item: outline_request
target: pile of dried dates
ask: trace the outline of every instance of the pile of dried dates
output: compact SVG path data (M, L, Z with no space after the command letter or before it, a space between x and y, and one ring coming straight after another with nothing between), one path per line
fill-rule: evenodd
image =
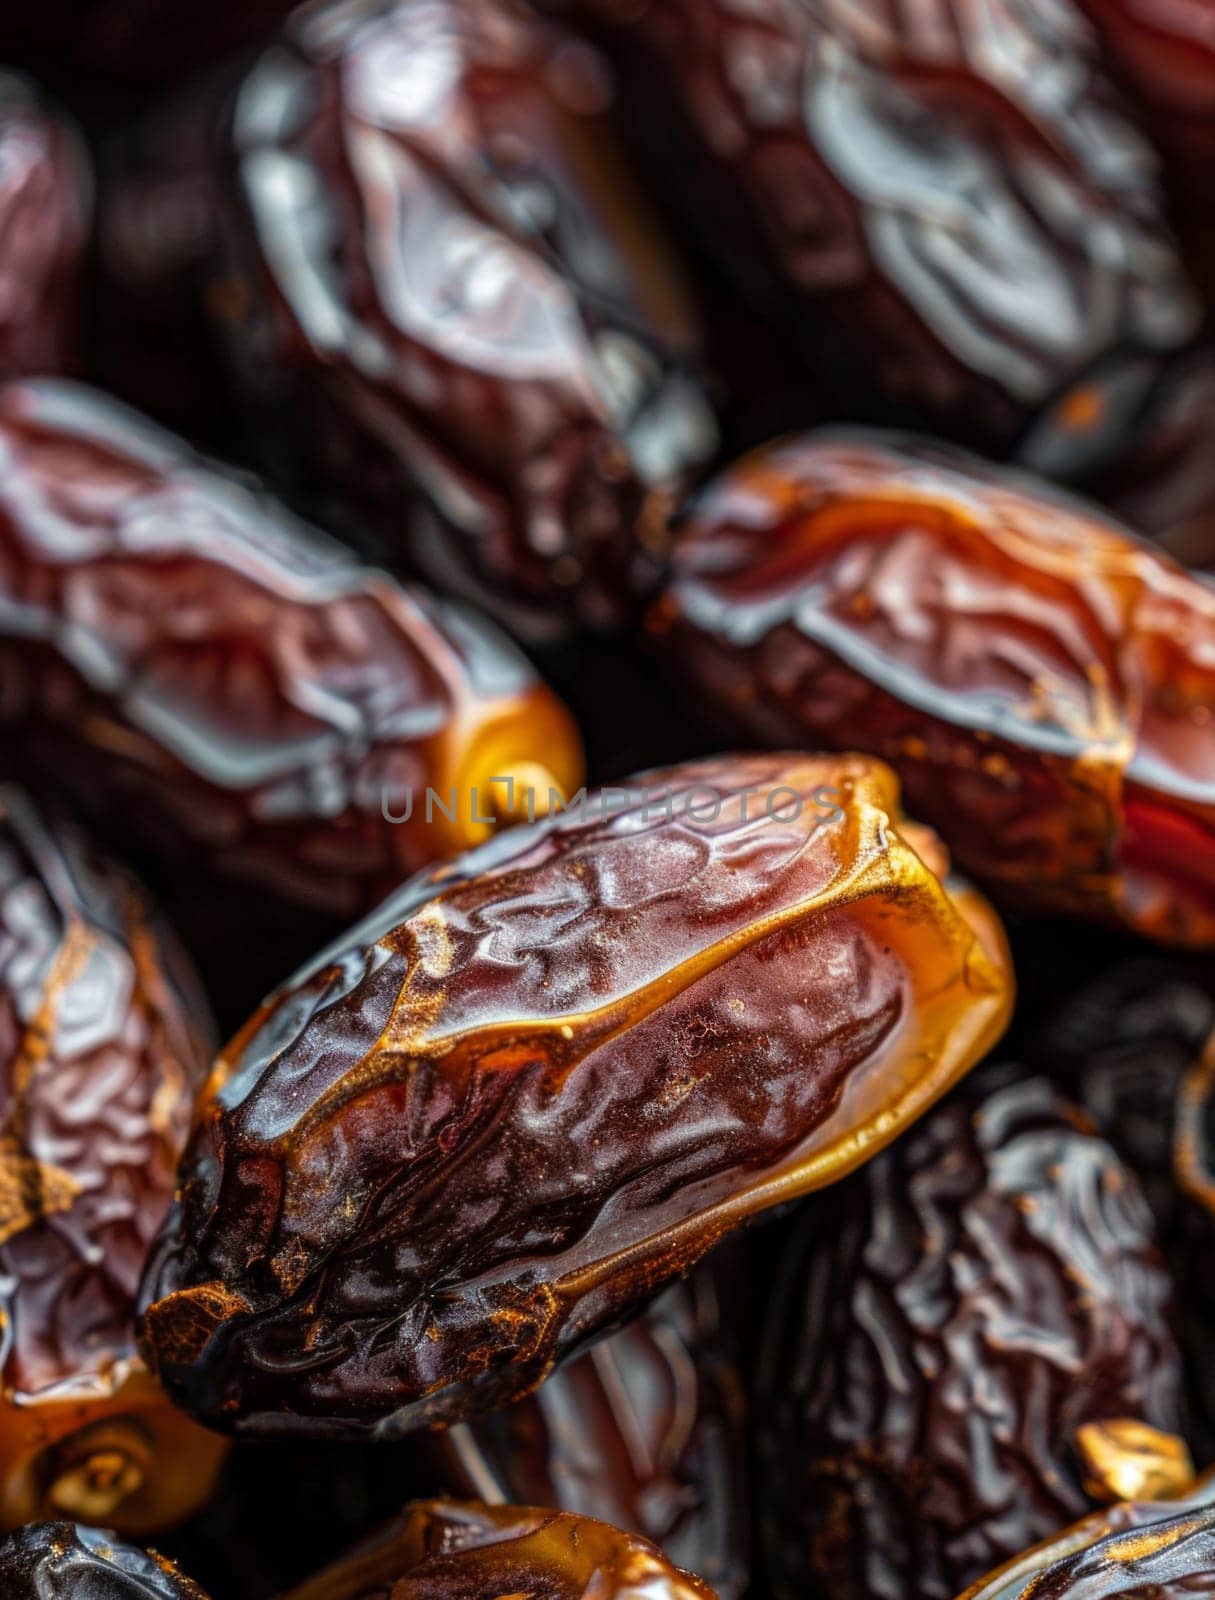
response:
M0 1600L1175 1600L1215 1594L1215 0L46 0L0 11Z

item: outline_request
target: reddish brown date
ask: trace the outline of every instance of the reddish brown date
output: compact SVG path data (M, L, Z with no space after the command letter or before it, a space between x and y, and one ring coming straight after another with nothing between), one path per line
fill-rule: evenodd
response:
M979 1100L955 1098L807 1214L790 1246L772 1311L758 1419L762 1448L759 1487L769 1571L781 1595L804 1595L810 1587L846 1600L942 1600L1086 1510L1092 1492L1116 1500L1126 1471L1163 1461L1181 1487L1189 1480L1188 1458L1176 1435L1182 1412L1181 1364L1170 1323L1170 1279L1153 1241L1151 1217L1133 1177L1080 1113L1040 1079L1007 1085ZM1144 1454L1122 1448L1129 1434Z
M159 1555L116 1542L112 1535L66 1522L46 1522L22 1528L0 1545L0 1589L7 1600L208 1600L202 1591Z
M734 263L763 313L781 307L789 334L810 333L815 383L829 377L837 407L841 393L871 416L874 387L884 402L976 445L1006 450L1074 391L1083 395L1092 376L1119 369L1133 382L1143 358L1181 347L1198 326L1197 301L1164 225L1155 161L1102 69L1095 40L1072 0L851 4L846 0L776 0L760 7L719 0L577 0L576 9L615 20L621 51L640 61L659 153L674 148L670 198L691 208L708 248ZM683 145L666 132L676 106L687 124ZM1123 441L1113 432L1100 445L1113 455Z
M452 1490L498 1504L543 1505L596 1518L653 1539L676 1564L701 1576L722 1600L736 1600L746 1588L748 1575L746 1439L742 1380L724 1338L714 1255L685 1283L673 1285L633 1322L558 1369L534 1394L509 1409L439 1433L436 1448ZM726 1293L740 1294L740 1264L727 1246Z
M1194 1595L1209 1593L1215 1568L1215 1474L1207 1473L1185 1496L1123 1503L1086 1518L991 1573L968 1590L962 1600L1036 1600L1135 1600L1150 1595L1155 1600L1191 1600Z
M376 528L440 587L486 599L519 630L546 639L580 623L612 627L632 612L632 589L651 583L673 497L715 444L714 423L689 369L699 341L689 303L652 217L625 168L606 121L614 90L606 65L591 48L539 21L515 0L342 0L300 13L235 95L223 160L233 170L223 267L207 290L253 408L290 441L284 462Z
M485 838L497 821L548 808L550 788L564 794L581 780L580 746L569 714L509 644L478 617L428 599L373 570L117 404L75 385L45 380L0 389L0 726L7 730L10 763L67 789L128 833L238 882L345 915L365 909L419 866Z
M960 455L888 437L825 433L797 438L755 453L727 471L694 503L680 539L667 592L652 620L672 664L732 728L767 743L864 748L897 767L911 811L939 830L963 867L1016 905L1116 921L1160 940L1210 947L1215 933L1215 590L1095 512Z
M413 1503L396 1521L346 1559L293 1592L287 1600L496 1600L511 1594L543 1595L548 1600L715 1600L712 1590L698 1579L678 1569L650 1542L588 1518L529 1508L439 1500Z
M216 1426L255 1432L393 1433L490 1409L531 1392L562 1356L643 1304L735 1227L766 1208L834 1180L876 1151L959 1077L1002 1032L1012 978L999 926L974 891L944 884L945 856L927 830L900 823L891 771L859 757L732 756L644 775L533 826L517 829L413 883L269 1000L219 1057L149 1287L144 1346L178 1402Z
M47 823L17 791L0 789L0 1400L0 1524L8 1528L41 1515L68 1515L142 1533L178 1520L207 1497L219 1462L217 1442L171 1409L135 1354L135 1295L149 1246L164 1217L211 1046L209 1018L179 951L153 918L142 890L66 825Z
M78 365L85 256L89 239L91 189L84 146L62 117L48 109L26 78L0 70L0 377L72 370Z

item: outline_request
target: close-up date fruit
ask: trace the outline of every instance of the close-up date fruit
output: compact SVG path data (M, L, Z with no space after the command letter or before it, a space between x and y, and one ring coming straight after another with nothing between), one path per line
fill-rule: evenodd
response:
M564 1355L635 1310L751 1216L842 1177L887 1143L956 1081L1001 1035L1011 1006L1011 974L1000 924L975 891L945 879L948 858L927 829L900 821L894 774L865 757L729 756L654 772L587 796L549 819L516 829L411 883L276 993L219 1055L182 1170L181 1196L152 1259L142 1346L177 1402L215 1427L256 1433L395 1434L438 1421L457 1421L530 1393Z
M595 1518L652 1538L676 1564L702 1577L722 1600L739 1600L747 1585L748 1539L745 1414L742 1381L723 1321L721 1300L740 1282L740 1259L729 1246L702 1264L686 1283L673 1285L630 1324L559 1367L531 1396L504 1410L436 1433L436 1443L451 1490L490 1502L549 1506Z
M594 50L510 0L336 0L298 13L279 41L258 60L236 92L218 158L232 177L221 211L222 246L206 295L254 415L269 418L273 465L377 532L387 552L406 556L429 580L488 603L520 633L546 640L579 624L611 628L632 615L634 590L651 586L675 497L716 445L715 423L695 376L699 338L690 297L608 124L615 91L608 66Z
M482 619L370 569L259 493L101 394L61 380L14 382L0 389L0 725L3 762L23 778L66 789L132 846L150 844L230 880L345 916L362 912L419 867L488 837L496 823L543 811L582 780L579 738L571 717L509 642Z
M586 1517L521 1506L490 1506L467 1501L439 1500L411 1504L396 1520L338 1564L292 1592L287 1600L498 1600L507 1595L540 1595L552 1600L716 1600L712 1590L699 1579L678 1569L651 1542Z
M734 735L769 744L867 750L897 768L910 812L938 830L961 866L1012 906L1115 923L1164 942L1210 948L1215 942L1215 588L1096 512L1018 474L900 436L829 431L792 438L753 453L724 472L695 500L681 529L666 591L651 613L652 632L675 672Z
M937 0L932 5L779 0L757 7L731 0L566 0L561 8L603 19L655 133L645 142L673 205L685 209L704 249L731 267L758 313L807 340L813 384L839 390L839 415L912 422L1002 452L1050 416L1088 409L1092 380L1136 382L1144 361L1184 347L1199 324L1199 303L1167 227L1156 159L1105 71L1094 35L1072 0ZM1123 444L1116 407L1103 434L1087 433L1085 452L1115 456Z
M0 1527L46 1516L65 1516L142 1534L179 1520L207 1498L222 1456L222 1446L171 1408L135 1353L135 1298L144 1258L173 1195L176 1168L212 1043L207 1010L181 953L153 915L145 891L66 823L42 815L19 791L0 787Z
M1135 1600L1140 1597L1168 1600L1209 1593L1215 1576L1215 1474L1207 1473L1185 1495L1122 1502L1084 1519L1005 1564L968 1589L961 1600L1103 1600Z
M0 1544L0 1589L6 1600L208 1600L201 1590L161 1556L116 1541L110 1534L68 1522L49 1521L25 1526Z
M1181 1364L1170 1321L1171 1281L1153 1240L1151 1214L1133 1177L1081 1113L1040 1078L950 1099L853 1179L809 1206L791 1238L775 1298L756 1412L761 1448L758 1489L768 1571L780 1596L819 1592L844 1600L943 1600L1102 1500L1187 1488L1192 1472L1183 1440Z
M79 362L85 280L84 273L92 204L91 181L83 143L61 114L49 108L28 78L0 69L0 377L75 370Z

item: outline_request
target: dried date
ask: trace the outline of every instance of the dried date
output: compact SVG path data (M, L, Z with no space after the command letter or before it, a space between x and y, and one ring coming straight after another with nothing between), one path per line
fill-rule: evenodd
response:
M1180 1438L1183 1375L1170 1321L1172 1283L1155 1245L1150 1214L1133 1176L1080 1113L1042 1079L1009 1084L978 1100L955 1097L808 1214L791 1243L771 1317L758 1415L762 1445L759 1485L769 1567L779 1593L801 1596L812 1585L842 1600L945 1600L993 1566L1077 1517L1097 1498L1122 1499L1126 1486L1185 1488L1192 1473Z
M716 1253L684 1283L673 1285L630 1324L563 1365L528 1398L507 1409L439 1433L436 1448L452 1491L493 1503L547 1506L591 1517L652 1539L676 1565L700 1575L722 1600L737 1600L748 1584L748 1543L743 1384L722 1327ZM727 1246L729 1268L741 1266Z
M890 769L858 757L729 756L649 774L491 843L415 881L268 1001L220 1056L182 1172L182 1194L149 1276L144 1346L177 1401L216 1426L250 1432L395 1433L491 1408L531 1392L561 1357L640 1306L751 1215L840 1177L895 1135L970 1066L1004 1029L1012 975L998 923L974 891L942 882L946 858L928 831L900 822Z
M179 951L153 917L142 890L65 823L48 822L16 790L0 788L0 1526L10 1527L43 1516L65 1515L142 1534L180 1519L208 1495L223 1447L172 1409L135 1354L135 1297L146 1254L168 1208L196 1094L205 1076L211 1044L209 1018Z
M169 1562L155 1554L116 1542L111 1535L67 1522L46 1522L21 1528L0 1545L0 1587L7 1600L208 1600L204 1593Z
M788 333L808 335L815 383L828 376L835 400L870 418L876 387L883 420L926 422L984 449L1010 450L1047 410L1084 401L1093 375L1122 369L1132 381L1144 359L1183 348L1199 325L1199 305L1166 226L1156 162L1103 68L1093 35L1072 0L850 4L845 0L776 0L761 7L724 0L573 0L576 10L607 17L649 103L653 148L676 153L666 177L670 199L690 210L710 250L733 263L761 313L781 306ZM1112 460L1126 441L1113 429L1089 443ZM683 139L668 138L673 107L682 113Z
M494 826L577 786L582 771L577 733L566 710L502 636L472 614L401 587L119 405L78 386L48 379L0 389L0 714L9 765L68 789L99 815L210 872L342 915L365 910L419 866L487 837Z
M940 831L963 869L1020 907L1114 921L1164 941L1209 947L1215 935L1215 589L1091 509L959 454L886 436L825 433L792 439L744 458L701 494L682 529L666 594L653 613L653 629L672 663L732 730L771 744L867 749L899 770L910 811Z
M299 14L239 87L223 138L222 170L234 173L221 214L219 261L206 289L244 394L288 444L278 466L355 518L351 526L372 526L440 587L489 601L517 630L545 640L575 623L612 627L634 612L633 589L651 584L674 498L716 443L711 413L694 376L699 337L689 298L607 125L614 87L604 60L511 0L340 0Z
M340 1563L294 1591L288 1600L493 1600L510 1593L543 1594L549 1600L623 1600L643 1594L651 1600L716 1600L706 1584L677 1568L650 1542L589 1518L529 1508L437 1500L411 1504L398 1519Z
M1123 1503L1089 1517L1010 1562L969 1588L962 1600L1077 1600L1116 1600L1151 1595L1156 1600L1180 1600L1209 1592L1215 1568L1215 1474L1206 1473L1185 1496Z
M0 71L0 377L74 370L78 363L85 258L89 240L91 189L83 143L63 118L47 107L30 82L18 74Z

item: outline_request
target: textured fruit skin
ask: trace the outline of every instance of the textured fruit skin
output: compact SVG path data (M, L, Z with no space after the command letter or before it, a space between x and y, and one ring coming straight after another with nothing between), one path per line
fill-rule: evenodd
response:
M208 1600L202 1591L162 1557L116 1542L111 1534L66 1522L44 1522L23 1527L0 1545L0 1585L7 1600Z
M480 618L400 585L294 519L267 497L222 473L178 441L95 391L47 379L0 388L0 716L9 768L67 790L125 837L189 859L203 871L345 916L362 912L419 867L485 838L503 789L488 782L525 761L541 767L563 793L581 781L580 745L570 716L509 643Z
M400 1600L492 1600L513 1592L542 1594L554 1600L715 1600L712 1589L690 1574L678 1570L651 1542L586 1517L517 1506L488 1506L469 1501L435 1500L415 1502L377 1536L320 1576L294 1591L288 1600Z
M996 1570L967 1590L962 1600L1053 1600L1084 1595L1094 1600L1116 1600L1149 1594L1160 1600L1179 1600L1209 1592L1215 1561L1215 1474L1207 1473L1182 1497L1160 1501L1123 1502L1088 1517Z
M75 370L79 361L81 305L91 211L91 187L83 145L64 119L46 106L33 84L19 74L0 70L0 377Z
M988 450L1009 451L1031 430L1085 402L1093 379L1138 381L1141 364L1185 346L1199 324L1198 303L1166 225L1157 162L1102 65L1096 40L1073 0L944 0L928 5L892 0L776 0L759 8L732 0L571 0L574 11L599 19L646 97L660 163L676 111L686 124L665 176L671 203L688 209L706 248L733 267L760 314L781 317L790 340L809 332L813 377L873 420L913 421ZM1116 431L1086 444L1114 457L1124 441ZM873 414L875 388L885 408Z
M945 857L926 829L900 824L893 774L863 757L729 756L643 775L419 878L269 1000L220 1055L182 1174L182 1201L167 1225L146 1285L145 1349L178 1402L216 1426L260 1432L394 1432L466 1417L528 1394L566 1353L638 1308L752 1214L839 1177L875 1151L957 1079L1003 1031L1011 1001L1009 960L998 923L973 890L944 885Z
M743 1383L722 1318L722 1292L739 1295L741 1262L729 1246L700 1265L687 1282L673 1285L624 1328L562 1365L530 1396L504 1411L438 1433L435 1445L452 1492L478 1495L491 1503L544 1505L596 1518L652 1539L677 1565L702 1577L722 1600L740 1596L747 1586L749 1553L746 1474L747 1440Z
M817 1206L791 1241L771 1321L758 1414L761 1442L758 1502L767 1518L766 1552L779 1594L804 1594L811 1581L842 1600L942 1600L1091 1507L1072 1440L1082 1423L1130 1417L1175 1434L1182 1415L1182 1373L1171 1324L1171 1280L1154 1242L1151 1217L1135 1180L1080 1112L1040 1078L1003 1086L975 1103L964 1090Z
M1165 942L1208 947L1215 942L1215 590L1098 513L1013 473L895 435L826 432L796 437L743 458L702 491L682 527L666 592L651 615L654 634L676 671L735 734L770 744L865 749L897 768L910 810L940 832L960 866L1010 902L1034 911L1075 914L1121 924Z
M436 586L484 601L516 630L542 642L577 627L614 628L635 614L635 589L652 585L673 502L717 442L712 416L694 373L700 341L691 302L607 123L615 89L605 62L592 50L510 0L340 0L297 17L241 83L221 138L220 167L230 178L222 211L220 257L206 289L243 391L303 491L326 494L352 530L375 528L394 557L406 556Z
M0 1389L0 1524L10 1527L47 1513L54 1481L97 1451L125 1451L133 1434L145 1481L113 1513L122 1528L142 1533L182 1518L209 1493L221 1454L212 1440L170 1408L135 1354L135 1298L144 1260L174 1192L176 1168L212 1047L208 1012L177 947L156 920L142 889L66 823L44 819L23 794L0 787Z

